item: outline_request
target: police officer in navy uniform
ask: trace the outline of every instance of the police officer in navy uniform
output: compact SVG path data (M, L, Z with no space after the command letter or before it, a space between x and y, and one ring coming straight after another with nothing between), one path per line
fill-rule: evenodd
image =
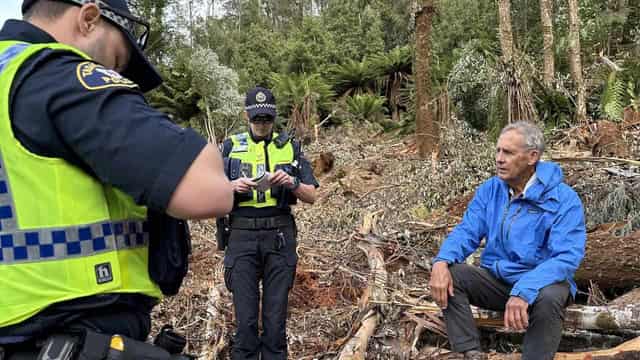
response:
M226 285L233 294L237 329L232 352L232 359L261 359L287 359L286 321L289 291L293 285L297 263L296 244L297 231L290 205L298 200L312 204L316 199L316 189L319 185L314 176L310 165L301 152L300 144L289 137L286 132L274 133L274 122L276 118L276 101L270 90L258 86L246 93L245 114L249 124L249 132L234 135L222 143L226 172L230 179L235 192L235 204L229 218L228 226L230 230L224 260ZM260 302L262 300L262 332L258 329ZM260 280L263 288L262 299L259 290Z
M150 332L150 310L159 301L160 292L146 273L147 228L144 221L144 206L149 214L160 214L170 219L207 218L223 216L231 210L233 199L231 184L225 176L219 151L196 132L174 125L166 115L150 107L142 94L161 84L161 78L142 52L148 36L148 24L132 15L125 0L24 0L22 6L24 20L7 20L0 33L0 124L8 124L0 138L2 164L0 202L7 202L0 212L0 275L0 347L29 341L66 328L84 328L107 334L119 334L144 341ZM84 258L87 264L101 257L120 260L93 267L86 266L86 274L70 271L83 266L77 259ZM19 282L8 274L42 274L39 285ZM58 283L78 276L89 281L66 287ZM117 212L133 216L138 222L118 223ZM137 260L128 264L139 272L126 274L127 269L117 267L135 256ZM78 194L74 187L78 184L97 193ZM83 208L83 202L89 199L104 208ZM87 225L93 213L105 222ZM45 272L47 268L69 270L66 275L56 271ZM42 224L38 229L29 228L29 221ZM42 286L49 276L52 287ZM43 305L41 294L52 302ZM16 164L17 159L25 159L29 162ZM24 298L29 300L21 304L15 300Z

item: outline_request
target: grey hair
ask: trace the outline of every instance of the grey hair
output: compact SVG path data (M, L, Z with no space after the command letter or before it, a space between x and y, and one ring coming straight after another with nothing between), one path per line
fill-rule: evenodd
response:
M503 128L500 135L513 130L518 132L524 137L525 145L528 150L537 150L541 156L545 149L545 143L543 134L539 127L532 123L523 121L518 121L508 125Z

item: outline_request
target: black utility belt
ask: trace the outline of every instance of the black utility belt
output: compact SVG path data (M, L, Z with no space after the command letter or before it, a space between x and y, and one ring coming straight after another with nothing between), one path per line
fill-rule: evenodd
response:
M280 215L281 216L255 218L232 216L229 225L231 229L254 230L260 230L275 229L294 225L294 219L292 215Z

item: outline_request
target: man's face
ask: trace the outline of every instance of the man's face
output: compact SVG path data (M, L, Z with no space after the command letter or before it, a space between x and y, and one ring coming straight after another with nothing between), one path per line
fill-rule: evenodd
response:
M519 131L511 130L501 135L498 141L496 149L496 164L497 176L506 182L521 180L530 173L535 164L539 159L539 152L534 149L527 149L524 138Z
M249 121L250 127L254 136L261 138L268 137L272 133L273 129L274 121L273 117L266 115L258 115Z
M122 73L127 67L130 57L130 46L123 32L107 20L103 20L100 25L102 34L98 34L91 45L88 53L93 59L107 68Z

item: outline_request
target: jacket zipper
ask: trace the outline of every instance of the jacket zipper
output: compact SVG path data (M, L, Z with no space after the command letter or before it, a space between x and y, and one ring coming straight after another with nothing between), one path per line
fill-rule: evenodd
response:
M271 172L269 162L268 144L265 140L264 148L265 156L265 171L267 172Z
M520 206L516 211L512 217L511 216L511 221L507 230L506 239L508 241L510 233L511 228L517 217L519 213L522 209L522 206Z
M499 237L503 238L504 236L504 224L506 220L508 213L509 208L511 204L511 201L509 200L504 209L500 229L501 236ZM504 248L504 243L503 246Z

